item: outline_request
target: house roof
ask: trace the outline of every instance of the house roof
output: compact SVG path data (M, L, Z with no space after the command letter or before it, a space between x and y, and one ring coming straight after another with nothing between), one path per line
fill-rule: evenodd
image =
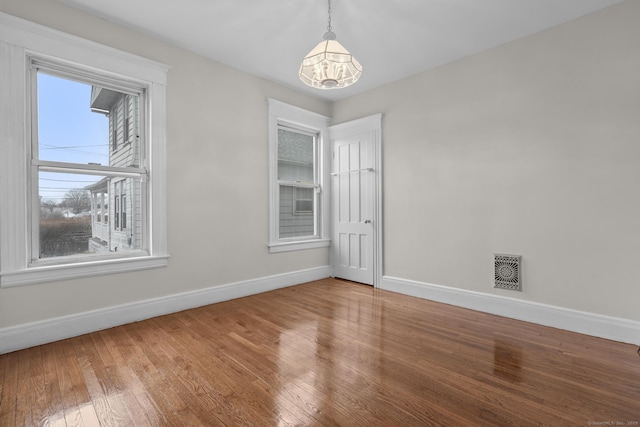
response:
M92 111L105 112L109 112L113 106L122 95L121 93L107 89L95 86L92 86L91 96L90 107Z
M99 181L93 184L87 186L83 188L92 192L106 191L108 186L108 177L104 177Z

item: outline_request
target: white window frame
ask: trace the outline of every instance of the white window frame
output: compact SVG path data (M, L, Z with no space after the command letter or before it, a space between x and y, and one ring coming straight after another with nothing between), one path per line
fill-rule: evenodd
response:
M330 243L330 196L329 192L330 162L330 143L328 129L330 118L274 99L268 99L269 121L269 194L269 252L274 253L323 247L328 247ZM318 201L315 216L315 223L316 235L312 237L289 238L283 239L279 238L280 202L279 198L278 163L278 126L285 126L294 130L317 134L318 155L316 161L318 192L316 196Z
M153 268L164 267L168 262L166 226L166 79L169 66L58 31L0 12L0 91L3 95L0 99L0 196L0 208L0 287L6 287ZM141 256L110 258L88 258L65 259L64 263L31 264L30 228L32 219L30 205L30 133L31 113L29 79L30 58L58 64L91 75L96 74L119 81L126 81L145 89L145 131L149 137L149 153L145 173L148 177L147 252ZM104 214L104 201L101 208Z

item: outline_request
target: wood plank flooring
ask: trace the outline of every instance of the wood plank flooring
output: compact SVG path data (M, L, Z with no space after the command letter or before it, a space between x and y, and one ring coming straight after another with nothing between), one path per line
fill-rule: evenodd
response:
M640 425L640 358L637 347L426 301L343 281L328 279L164 316L0 356L0 426L325 426L495 426Z

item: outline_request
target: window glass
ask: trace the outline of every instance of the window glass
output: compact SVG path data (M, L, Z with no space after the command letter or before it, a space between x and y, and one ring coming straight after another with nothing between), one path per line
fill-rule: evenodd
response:
M295 199L294 214L300 214L311 213L313 212L314 198L314 193L313 189L309 188L296 188L295 195Z
M307 183L314 183L314 136L280 128L278 131L278 180L293 181Z
M43 72L37 72L37 98L38 148L38 159L44 160L90 164L109 164L109 119L107 114L92 112L90 102L92 87L89 85L49 75Z
M34 134L33 160L37 171L37 188L40 207L39 220L33 224L33 260L73 255L78 256L118 252L137 251L143 248L143 233L142 174L130 176L119 175L113 168L139 168L141 152L137 135L138 96L103 87L49 74L37 69L37 130ZM86 173L80 173L74 165L90 166Z
M278 173L280 202L279 209L279 235L281 239L309 236L315 236L317 228L315 222L315 205L314 190L317 186L315 161L316 135L290 129L278 128Z

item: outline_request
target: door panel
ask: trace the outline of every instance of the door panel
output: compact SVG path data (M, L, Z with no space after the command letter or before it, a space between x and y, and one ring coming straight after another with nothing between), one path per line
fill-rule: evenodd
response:
M332 170L333 188L333 243L334 275L338 277L362 283L374 285L374 240L375 192L375 163L374 138L371 132L362 132L355 135L336 137L333 141L333 166Z

